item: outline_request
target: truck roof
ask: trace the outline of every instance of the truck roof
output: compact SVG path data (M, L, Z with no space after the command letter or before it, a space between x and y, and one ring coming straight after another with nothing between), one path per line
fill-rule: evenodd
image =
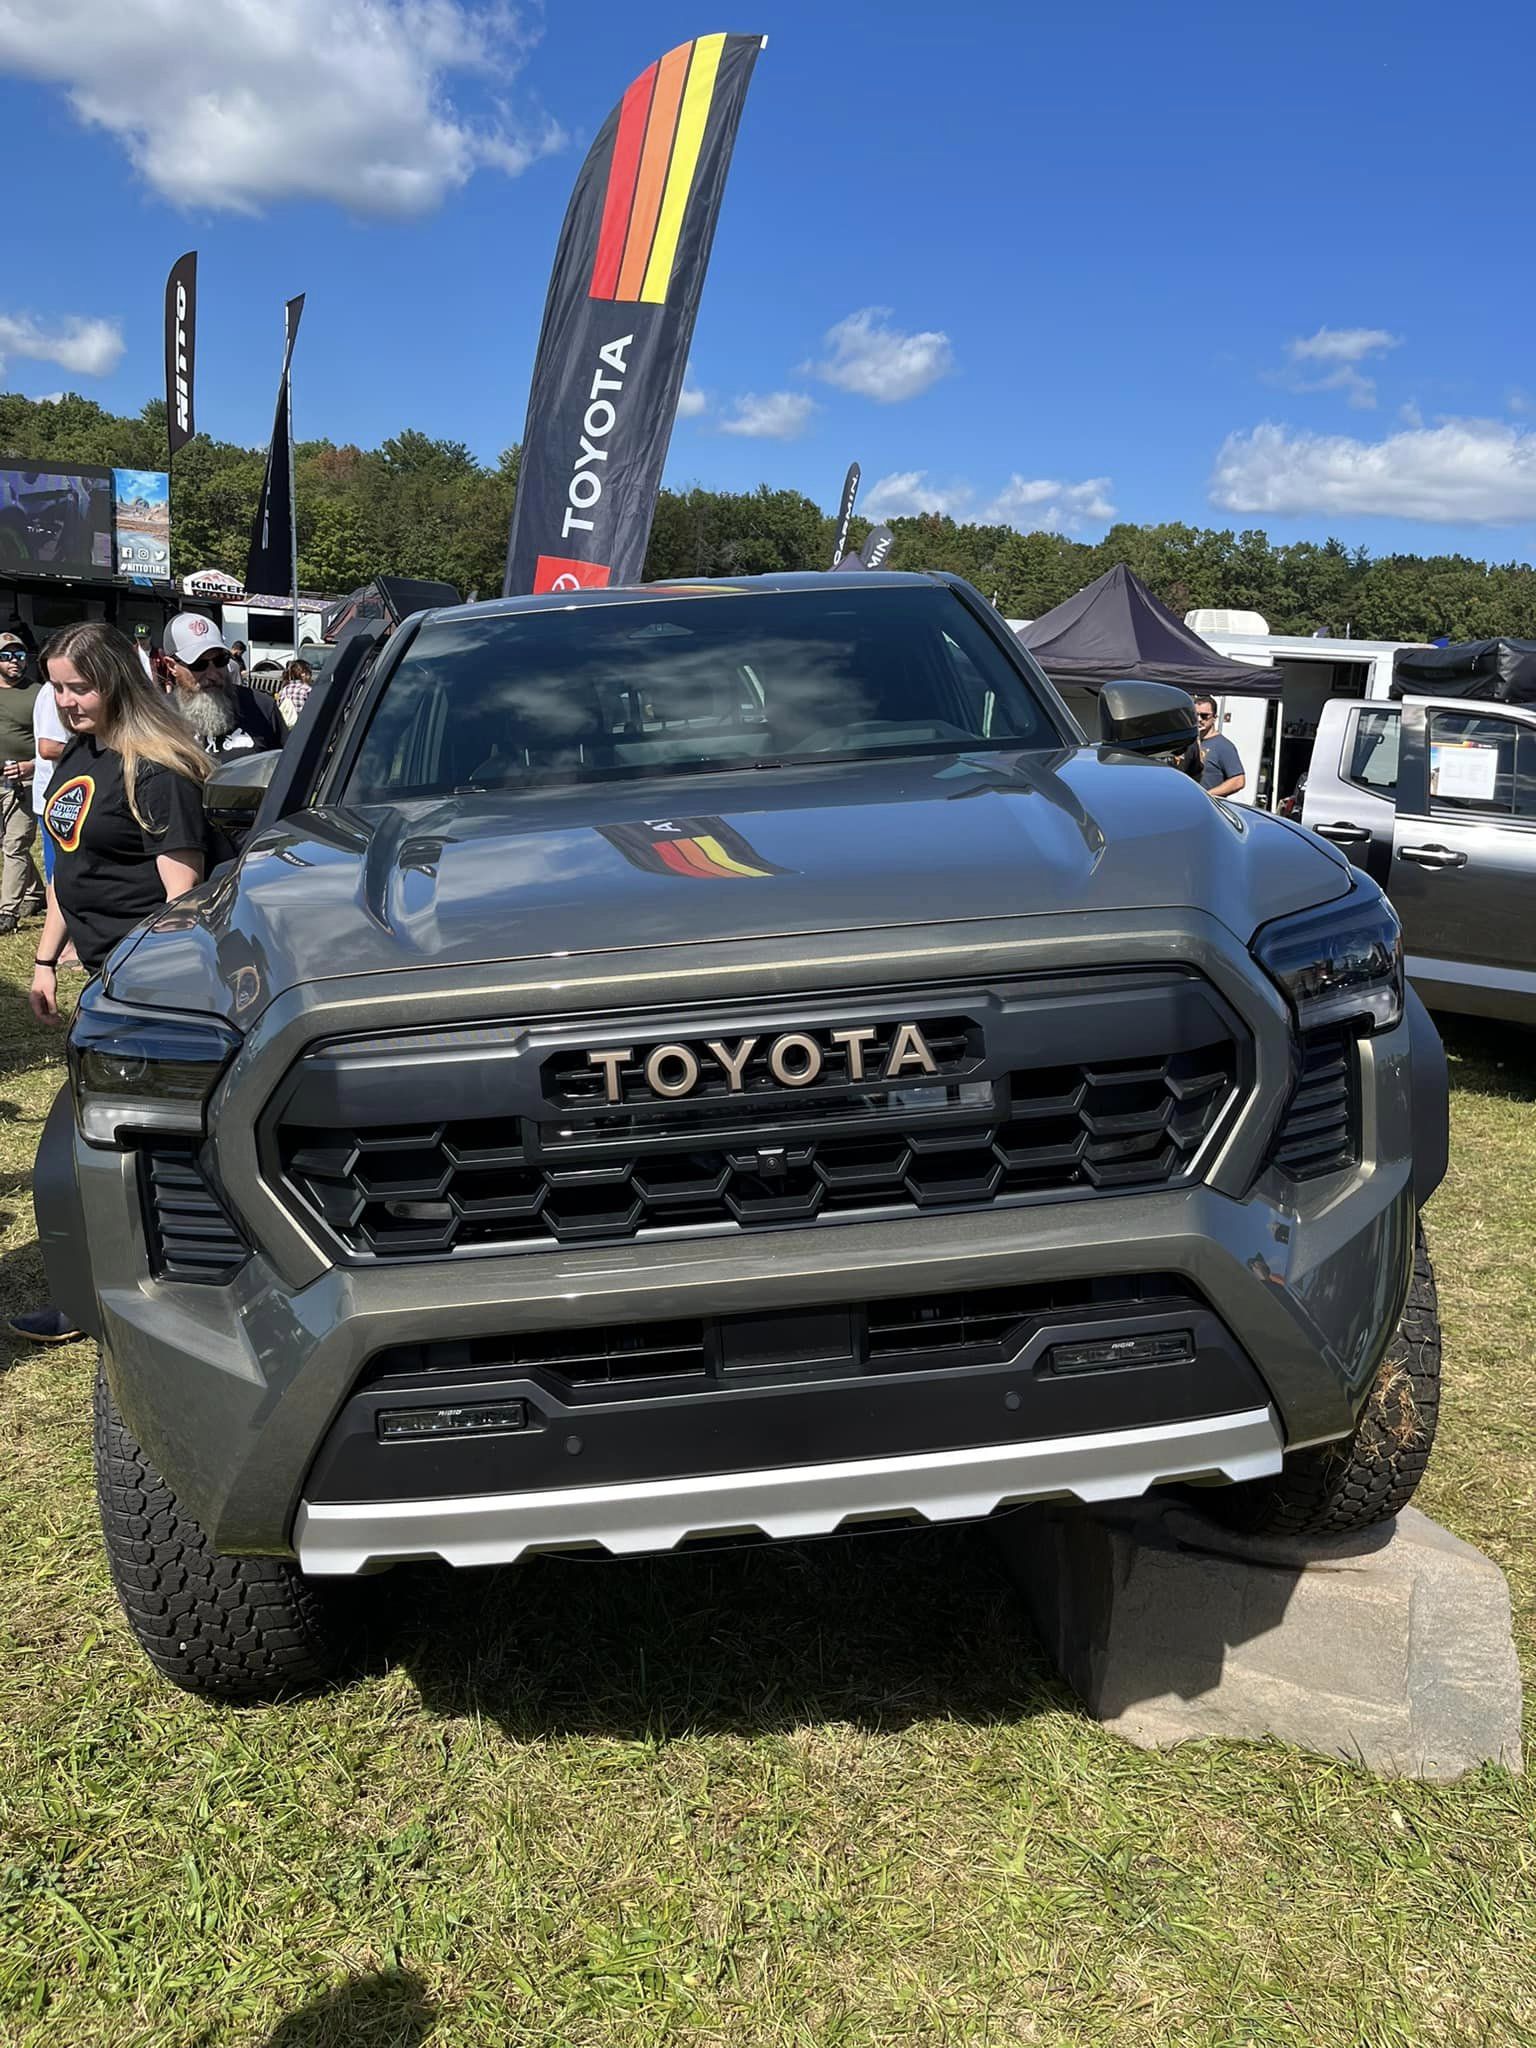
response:
M586 608L683 598L823 590L829 592L941 584L949 580L939 573L876 570L836 579L827 571L802 571L735 577L679 579L642 585L518 595L430 611L426 617L461 616L494 617L551 609Z

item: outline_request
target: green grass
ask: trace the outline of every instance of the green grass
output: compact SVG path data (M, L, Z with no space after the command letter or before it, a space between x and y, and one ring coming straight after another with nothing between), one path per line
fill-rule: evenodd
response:
M1038 1657L984 1540L967 1531L605 1566L550 1561L495 1575L418 1574L385 1582L389 1620L371 1669L343 1692L276 1710L217 1710L164 1688L133 1647L109 1590L96 1532L87 1447L90 1355L0 1353L0 2041L10 2048L651 2048L651 2044L906 2044L1394 2048L1536 2041L1536 1791L1494 1769L1448 1789L1386 1782L1276 1746L1206 1744L1159 1756L1132 1751L1084 1719ZM1512 1577L1524 1671L1536 1671L1536 1282L1536 1042L1493 1030L1454 1033L1454 1169L1429 1218L1446 1326L1449 1397L1424 1505L1497 1558ZM41 1297L28 1194L32 1153L61 1068L59 1043L24 1017L26 936L0 943L0 1308Z

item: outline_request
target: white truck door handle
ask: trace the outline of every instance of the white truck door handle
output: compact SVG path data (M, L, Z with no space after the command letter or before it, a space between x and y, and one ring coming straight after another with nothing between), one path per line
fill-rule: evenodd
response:
M1427 844L1422 846L1404 846L1399 851L1399 858L1427 868L1444 869L1462 867L1467 864L1466 852L1456 851L1437 844Z

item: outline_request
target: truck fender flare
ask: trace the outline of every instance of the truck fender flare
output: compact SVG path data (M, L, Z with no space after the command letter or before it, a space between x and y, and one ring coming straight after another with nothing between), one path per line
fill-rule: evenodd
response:
M1447 1170L1449 1147L1449 1094L1447 1061L1440 1035L1421 998L1409 983L1406 989L1405 1014L1410 1033L1410 1057L1412 1090L1413 1166L1415 1200L1421 1209L1441 1183Z
M37 1153L34 1172L34 1211L52 1304L63 1311L76 1328L100 1339L101 1317L90 1261L88 1240L74 1163L75 1120L71 1088L67 1082L60 1090L49 1113Z

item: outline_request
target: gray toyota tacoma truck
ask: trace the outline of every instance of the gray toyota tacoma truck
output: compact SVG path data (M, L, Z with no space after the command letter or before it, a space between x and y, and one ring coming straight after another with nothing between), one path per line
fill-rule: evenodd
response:
M95 1446L106 1548L129 1623L158 1669L193 1691L251 1697L315 1683L337 1666L353 1579L411 1559L484 1566L574 1548L627 1554L750 1535L796 1538L898 1520L958 1521L1051 1495L1098 1502L1180 1482L1250 1529L1338 1532L1395 1512L1415 1488L1435 1424L1439 1351L1432 1278L1416 1219L1446 1164L1446 1071L1437 1035L1404 981L1398 923L1374 882L1310 832L1209 798L1164 761L1194 734L1184 694L1137 682L1108 687L1094 746L999 618L957 578L869 573L591 591L421 613L378 644L351 641L282 753L221 768L210 801L250 829L240 856L123 943L82 997L69 1039L70 1077L40 1149L37 1206L55 1299L100 1341Z

